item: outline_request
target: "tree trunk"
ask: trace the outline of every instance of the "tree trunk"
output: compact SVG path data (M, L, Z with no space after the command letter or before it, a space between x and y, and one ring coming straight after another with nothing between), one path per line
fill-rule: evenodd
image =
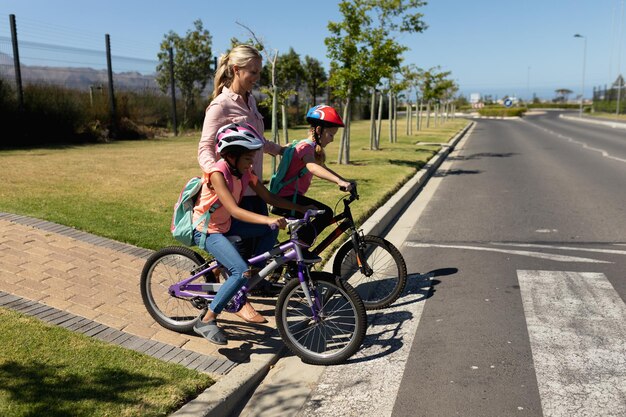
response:
M338 164L349 164L349 127L350 121L349 119L351 103L351 95L352 91L351 86L348 88L348 92L343 114L343 119L345 126L343 130L343 133L339 148L339 152L337 160Z
M380 149L380 142L382 127L382 117L384 101L384 97L381 91L379 102L378 115L378 124L376 138L376 149Z
M287 99L285 99L285 103L281 104L282 122L283 133L284 139L284 143L287 144L289 143L288 132L288 128L287 107Z
M397 143L398 139L398 135L397 131L398 125L398 100L397 95L394 95L394 99L393 100L394 104L394 108L393 112L394 116L394 126L393 130L394 134L394 143Z
M389 142L393 144L393 95L391 89L388 94L389 104L388 112L389 126Z
M412 134L412 103L408 100L406 103L406 135L408 136Z
M375 89L372 90L370 109L370 150L377 150L376 143L376 135L375 116L375 112L376 98L377 94Z
M429 100L426 105L426 128L429 128L430 126L430 104L431 104L430 100Z

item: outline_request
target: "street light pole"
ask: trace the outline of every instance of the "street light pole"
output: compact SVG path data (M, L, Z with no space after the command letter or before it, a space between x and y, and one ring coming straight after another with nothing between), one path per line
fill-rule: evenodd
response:
M585 71L586 57L586 51L587 39L586 37L579 34L575 34L574 37L579 38L583 38L584 42L583 58L582 73L582 80L581 97L580 104L579 117L583 118L582 117L583 110L584 92Z

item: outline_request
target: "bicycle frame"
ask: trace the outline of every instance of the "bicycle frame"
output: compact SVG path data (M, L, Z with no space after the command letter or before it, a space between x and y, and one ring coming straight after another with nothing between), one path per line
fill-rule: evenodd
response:
M351 229L351 240L357 254L357 261L362 273L367 276L372 276L373 270L362 260L366 259L363 253L359 240L359 232L356 227L349 205L359 198L356 189L356 184L353 184L353 189L351 190L350 197L343 199L344 207L343 212L336 215L331 220L330 225L337 224L334 230L314 248L310 251L316 255L318 255L345 232Z
M312 299L305 277L305 266L301 247L303 243L299 242L297 236L297 229L302 225L308 223L309 219L319 212L308 210L303 219L289 221L294 227L291 232L290 240L276 245L269 251L253 257L248 260L248 264L254 264L272 259L268 264L252 277L249 278L249 282L242 288L246 293L263 279L268 276L276 269L290 261L296 261L298 269L298 278L308 303L312 310L313 316L316 322L319 318L318 313L321 309L320 297L315 297L316 303ZM201 270L194 272L190 277L170 286L168 291L171 296L181 298L201 298L209 302L213 300L222 283L192 283L197 279L221 266L217 260L213 260L208 267L200 266Z

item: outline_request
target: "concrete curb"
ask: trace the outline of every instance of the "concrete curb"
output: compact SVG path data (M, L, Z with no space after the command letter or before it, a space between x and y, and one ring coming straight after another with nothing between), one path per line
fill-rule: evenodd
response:
M272 353L252 354L249 363L240 364L197 397L169 416L173 417L230 417L240 401L247 396L250 392L265 376L286 350L277 330L274 331L268 342L272 349ZM364 234L382 235L396 219L402 211L441 164L465 134L474 126L475 122L471 121L434 155L418 173L406 183L362 225ZM326 264L325 270L332 265L332 258Z
M615 122L604 120L597 120L584 117L583 118L571 116L559 115L559 117L563 119L575 121L585 123L595 124L608 126L613 128L626 129L626 123L622 122Z
M229 417L237 407L240 401L261 382L270 369L287 350L279 336L278 331L274 329L266 344L274 353L251 354L249 363L240 364L197 397L169 416L173 417Z

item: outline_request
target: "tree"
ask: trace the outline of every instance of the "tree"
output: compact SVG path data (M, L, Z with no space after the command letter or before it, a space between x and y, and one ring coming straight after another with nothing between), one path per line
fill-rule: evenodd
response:
M423 72L422 78L422 91L423 99L426 103L427 120L426 127L429 127L430 123L430 110L433 103L439 104L446 97L454 93L448 93L456 87L454 81L447 78L451 73L450 71L440 72L440 67L437 66Z
M304 77L304 71L299 54L297 54L293 48L290 48L288 52L285 54L280 55L277 61L277 84L284 90L291 90L295 92L295 103L296 107L299 107L299 101L298 92Z
M304 60L303 75L304 81L306 85L307 92L311 100L308 107L312 107L317 104L316 100L319 90L326 82L328 78L324 69L320 61L309 56L305 56Z
M212 49L212 38L209 32L203 28L202 20L197 19L194 23L195 30L188 30L184 38L172 31L165 35L157 55L159 62L156 69L157 73L156 80L162 92L167 92L170 86L169 49L174 51L174 78L177 86L181 93L183 101L183 124L187 124L188 116L188 111L193 105L195 100L205 88L211 77Z
M557 96L554 100L554 102L567 102L568 98L569 95L573 93L573 91L569 89L565 88L561 88L554 91L556 92Z
M390 77L394 68L398 68L402 60L401 54L408 48L397 43L393 37L394 32L421 32L427 27L421 20L423 14L410 12L426 3L417 0L345 0L339 3L339 8L344 20L340 22L329 22L328 27L331 36L324 40L328 50L328 56L331 60L331 72L328 83L338 97L344 100L344 121L346 125L340 142L338 162L347 164L349 161L351 104L354 97L359 97L366 91L376 86L382 77Z

